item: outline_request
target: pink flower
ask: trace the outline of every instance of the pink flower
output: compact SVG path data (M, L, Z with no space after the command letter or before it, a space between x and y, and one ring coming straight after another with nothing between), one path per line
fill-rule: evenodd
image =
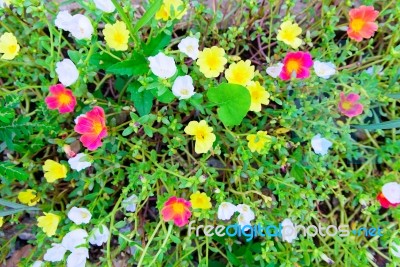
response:
M57 109L58 109L59 113L66 113L73 112L76 104L76 99L71 90L67 89L61 84L57 84L57 85L50 86L49 91L50 91L50 95L45 98L45 102L48 108L52 110Z
M78 116L75 121L76 123L74 130L78 133L82 134L80 140L85 147L92 151L95 150L102 145L101 139L107 136L107 129L105 125L105 116L104 111L101 107L95 106L92 110L83 115Z
M359 103L358 102L358 101L360 97L358 94L352 93L351 93L346 96L342 91L340 94L340 100L338 106L339 109L341 113L351 118L352 117L359 115L363 112L363 105Z
M164 221L168 221L173 220L175 224L176 225L180 227L184 226L184 225L188 224L189 218L191 217L191 213L190 209L191 205L190 201L186 201L186 200L182 198L178 198L174 196L168 199L165 203L163 208L161 211L162 216L164 220Z
M300 51L296 52L288 52L283 61L283 67L280 73L280 78L283 80L289 80L291 77L293 72L297 73L296 74L296 78L300 79L304 79L309 77L310 75L310 70L308 70L312 67L313 63L311 55L307 52L303 52Z

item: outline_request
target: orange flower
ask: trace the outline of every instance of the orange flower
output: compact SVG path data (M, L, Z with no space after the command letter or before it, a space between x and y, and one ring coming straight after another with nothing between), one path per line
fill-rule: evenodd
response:
M350 19L349 27L347 31L349 37L354 40L358 42L362 41L364 37L366 39L371 38L378 29L378 25L375 21L379 14L379 12L375 10L373 6L365 6L363 5L358 8L351 9L349 13Z
M169 221L173 220L175 224L176 225L180 227L181 227L187 224L189 219L191 217L191 213L190 209L192 203L182 198L178 198L175 196L171 196L164 204L164 206L161 212L164 221Z

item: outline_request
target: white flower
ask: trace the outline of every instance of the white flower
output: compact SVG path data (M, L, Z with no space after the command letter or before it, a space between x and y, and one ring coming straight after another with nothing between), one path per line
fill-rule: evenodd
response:
M285 64L280 63L276 63L278 64L275 64L271 66L266 69L267 74L274 78L277 78L280 74L284 65Z
M220 204L218 210L218 218L221 220L230 220L233 215L237 210L237 207L231 203L227 202L224 202Z
M198 58L199 50L199 41L197 38L193 37L187 37L183 39L182 39L180 43L178 45L179 50L186 55L192 59L195 60Z
M65 86L69 86L76 82L79 76L79 73L74 63L69 59L65 59L55 64L57 65L56 66L56 72L58 76L60 82Z
M89 239L89 243L93 245L101 246L102 244L107 242L109 238L110 234L109 230L108 229L105 225L101 225L101 229L99 228L95 228ZM101 230L102 232L99 231Z
M87 155L83 153L79 153L74 157L69 159L68 162L71 168L78 171L78 172L82 170L91 166L91 162L85 161L86 159L87 161Z
M35 261L32 265L31 267L42 267L44 263L43 261L37 260L39 261Z
M85 208L82 208L72 207L70 211L68 213L68 218L76 224L79 225L83 223L83 224L87 224L90 220L92 215L91 215L90 211Z
M318 154L322 155L322 156L327 154L328 150L332 145L332 142L324 138L323 137L322 139L320 134L317 134L317 135L313 137L311 141L311 145L315 153Z
M290 243L294 242L292 241L297 238L297 233L294 225L290 219L284 219L281 224L282 228L281 232L282 236L282 240Z
M334 64L330 62L326 62L314 61L313 67L315 72L318 77L326 79L330 78L330 77L336 73L336 68Z
M85 16L81 14L77 14L73 16L72 15L72 19L69 31L72 35L74 37L79 40L82 39L90 39L94 31L93 27L90 20Z
M50 249L48 249L44 255L43 259L46 261L55 262L61 261L64 257L64 253L65 254L67 250L63 245L54 243Z
M242 228L247 225L251 225L251 221L249 220L248 219L244 214L239 214L238 219L238 223L240 226Z
M122 201L121 205L127 210L125 211L134 212L136 211L136 205L138 201L138 197L134 194L132 195L126 199Z
M389 182L391 183L386 183L382 188L382 193L387 200L391 203L393 204L400 203L400 184L399 184L396 182Z
M76 250L77 249L76 247L86 243L86 238L88 237L88 233L85 230L81 229L76 229L72 231L71 231L64 236L61 243L64 248L72 252Z
M115 8L115 7L111 0L94 0L96 7L104 12L109 13L114 12Z
M326 263L330 264L334 264L335 262L326 255L327 254L321 253L321 256L320 254L322 261L323 259Z
M241 204L237 205L237 211L242 215L243 215L246 221L250 221L255 219L255 215L254 213L248 205L244 204Z
M176 72L177 70L174 59L175 58L167 56L161 52L156 55L157 56L149 57L148 59L150 62L150 67L152 72L157 76L161 78L166 79L172 77Z
M73 18L69 11L60 11L57 15L56 19L55 20L55 26L65 31L70 31Z
M372 66L370 67L366 70L364 71L368 74L372 76L372 75L377 74L379 76L383 75L385 73L381 70L383 70L383 66L382 65L378 65L376 66Z
M83 248L78 248L76 249L68 256L67 261L67 267L85 267L86 263L86 259L90 257L89 256L88 250L89 249L81 247Z
M396 244L397 243L393 243L391 244L391 248L390 250L392 255L398 258L400 258L400 245Z
M194 89L193 82L192 78L188 75L184 75L186 76L178 76L174 82L172 89L173 94L180 99L187 99L194 95L195 94Z

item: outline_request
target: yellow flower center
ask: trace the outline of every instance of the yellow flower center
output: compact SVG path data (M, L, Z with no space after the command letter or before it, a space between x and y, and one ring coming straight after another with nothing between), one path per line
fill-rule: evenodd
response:
M351 21L350 26L353 31L358 32L362 29L365 24L365 21L362 19L355 19Z
M114 37L114 41L119 44L124 44L125 42L124 43L125 38L124 40L124 36L125 35L121 34L121 32L117 31L116 33L115 31Z
M300 67L300 65L298 61L296 60L289 60L287 63L287 67L286 67L289 73L292 73L293 71L298 72L298 71Z
M96 120L93 124L93 131L97 134L95 135L99 135L103 129L103 127L101 123L97 121Z
M69 95L65 94L60 94L59 99L60 104L62 105L69 104L71 100L71 97Z
M186 49L188 52L193 52L194 51L194 47L192 45L188 45Z
M216 69L217 65L218 64L217 59L213 54L209 54L208 56L207 54L206 62L207 66L211 69Z
M81 212L81 217L83 218L87 218L88 216L88 214L84 212Z
M258 90L253 90L251 93L251 97L253 101L258 102L262 96L262 92Z
M198 128L195 133L195 135L196 139L200 141L204 141L206 134L205 130L202 128Z
M289 42L293 42L296 37L297 37L292 30L286 30L282 32L282 37L283 39L288 41Z
M180 91L181 95L184 95L185 96L189 94L189 91L186 89L181 89Z
M176 203L172 204L174 206L172 206L174 213L176 213L180 214L184 212L185 208L184 204L182 203Z
M17 45L15 44L11 45L9 45L8 49L10 54L14 54L15 53L17 49Z
M342 103L342 107L344 110L348 110L352 108L352 103L348 101L343 101Z

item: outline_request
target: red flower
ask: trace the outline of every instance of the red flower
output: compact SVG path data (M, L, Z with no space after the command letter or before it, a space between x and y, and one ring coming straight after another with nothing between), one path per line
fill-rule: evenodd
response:
M293 72L297 73L296 74L296 78L300 79L304 79L310 77L310 73L309 69L312 67L313 63L311 56L308 52L303 52L300 51L296 52L288 52L283 61L283 65L284 64L280 73L280 78L283 80L289 80L291 77Z
M95 150L102 145L101 139L107 136L107 129L105 125L105 116L104 111L101 107L95 106L92 110L83 115L78 116L75 121L76 125L74 129L76 132L82 134L80 140L84 146L91 150Z
M358 42L362 41L364 37L366 39L371 38L378 29L378 25L375 21L379 14L379 12L374 10L374 6L365 6L363 5L358 8L351 9L349 13L350 19L349 27L347 31L349 37L354 40Z
M191 216L191 210L190 212L191 203L182 198L178 198L174 196L170 197L164 205L163 209L161 211L162 216L164 220L164 221L168 221L173 220L175 224L176 225L180 227L184 226L184 225L188 224L188 221Z
M58 109L59 113L68 113L73 111L75 107L76 103L76 99L71 90L67 89L61 84L57 84L57 85L50 86L49 91L50 91L50 95L45 98L45 102L49 109L54 110L54 109Z
M400 203L392 203L387 200L383 194L384 193L380 193L377 197L377 199L380 203L382 207L387 209L391 207L395 208L396 207L400 205Z

